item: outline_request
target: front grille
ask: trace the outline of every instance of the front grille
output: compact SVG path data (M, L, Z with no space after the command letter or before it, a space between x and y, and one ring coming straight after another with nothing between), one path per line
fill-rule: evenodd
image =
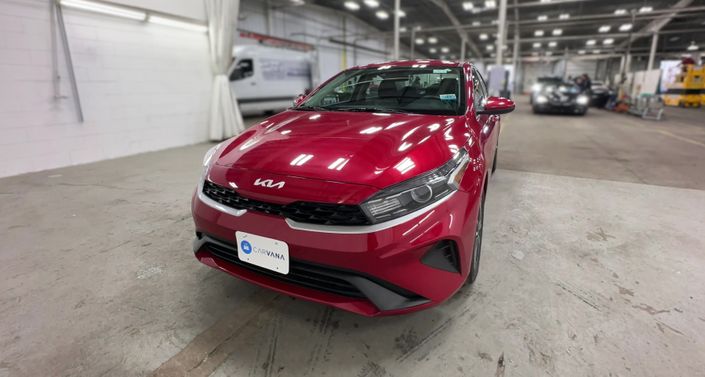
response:
M344 274L335 270L299 261L290 260L289 273L285 275L244 262L239 259L237 255L237 250L233 247L218 243L208 242L205 246L212 255L243 268L254 271L271 278L319 290L350 297L365 298L364 294L349 282L341 278Z
M306 202L300 201L284 205L256 200L241 196L234 190L206 181L203 186L204 195L221 204L237 209L244 209L285 217L298 222L327 225L369 225L370 221L358 205Z

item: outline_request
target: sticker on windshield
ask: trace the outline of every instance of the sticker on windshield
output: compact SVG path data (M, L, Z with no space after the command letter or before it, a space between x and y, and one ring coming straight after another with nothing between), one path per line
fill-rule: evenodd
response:
M456 95L454 94L440 94L439 96L440 100L445 101L452 101L456 100Z
M442 74L450 72L450 69L434 69L433 72L435 74Z

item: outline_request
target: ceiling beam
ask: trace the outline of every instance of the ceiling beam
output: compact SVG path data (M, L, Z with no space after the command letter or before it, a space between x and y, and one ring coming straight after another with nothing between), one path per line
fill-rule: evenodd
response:
M626 41L620 43L619 47L623 48L641 37L645 34L647 35L657 33L676 16L677 16L679 12L688 7L692 2L692 0L681 0L672 6L668 13L666 13L659 17L653 20L643 27L637 32L633 33Z
M430 0L430 2L440 8L445 14L450 21L463 42L463 43L467 43L474 56L472 57L480 57L482 56L481 52L477 46L472 40L469 35L467 31L462 28L462 24L456 17L450 8L444 0Z

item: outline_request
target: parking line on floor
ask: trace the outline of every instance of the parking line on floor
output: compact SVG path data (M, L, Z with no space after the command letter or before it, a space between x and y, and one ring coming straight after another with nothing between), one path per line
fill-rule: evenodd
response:
M654 130L666 136L689 143L695 145L702 146L700 147L705 147L705 143L703 143L683 137L664 130Z

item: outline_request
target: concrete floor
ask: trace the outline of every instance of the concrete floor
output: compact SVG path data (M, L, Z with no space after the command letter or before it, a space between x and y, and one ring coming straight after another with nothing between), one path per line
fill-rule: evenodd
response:
M406 316L370 319L277 295L198 264L191 254L193 231L189 210L190 196L198 178L205 144L0 180L0 284L0 376L136 376L141 375L254 376L702 376L705 369L705 209L705 111L673 109L665 122L657 123L595 110L584 117L532 116L523 98L517 111L508 118L501 138L499 167L488 193L482 269L477 282L440 307Z

